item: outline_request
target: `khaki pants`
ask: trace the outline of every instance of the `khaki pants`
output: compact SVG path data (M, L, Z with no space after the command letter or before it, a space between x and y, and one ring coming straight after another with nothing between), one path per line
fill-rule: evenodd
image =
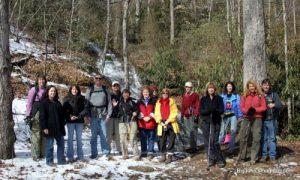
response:
M120 141L121 148L123 155L128 155L128 145L130 142L131 147L133 151L133 155L135 155L135 156L139 154L138 151L137 131L138 130L137 126L137 122L135 121L128 123L119 123ZM128 140L128 135L129 137L129 142Z
M39 110L32 119L32 123L31 132L32 130L31 139L31 151L32 157L38 157L36 158L44 157L45 155L45 141L43 136L43 132L40 128L39 119Z
M107 141L109 145L110 149L112 149L111 146L112 141L114 140L116 144L116 147L117 151L121 152L120 141L119 126L118 126L120 119L121 118L111 118L107 124Z
M185 127L181 130L183 130L184 137L183 135L184 144L187 148L188 143L190 148L195 149L197 146L197 133L198 123L197 125L194 121L194 117L184 117L183 122L183 126Z
M247 148L249 137L250 139L250 132L252 135L251 156L251 160L255 162L258 158L258 156L260 148L261 133L262 125L262 121L260 118L256 118L251 120L245 119L242 122L240 132L240 147L239 158L242 159L246 159L247 157L247 152L248 146Z

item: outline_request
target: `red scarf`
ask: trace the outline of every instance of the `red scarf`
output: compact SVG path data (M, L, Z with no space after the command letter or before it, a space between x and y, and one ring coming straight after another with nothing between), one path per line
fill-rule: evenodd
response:
M170 112L170 106L169 104L170 100L169 98L165 99L161 98L160 100L161 106L160 108L162 120L167 120L169 118Z

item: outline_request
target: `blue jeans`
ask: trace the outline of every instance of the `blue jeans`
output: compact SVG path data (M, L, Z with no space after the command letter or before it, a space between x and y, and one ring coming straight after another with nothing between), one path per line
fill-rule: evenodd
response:
M224 137L226 134L227 127L228 127L230 123L230 131L231 139L229 145L229 151L234 151L235 145L235 140L237 129L237 120L236 116L233 116L229 117L224 117L222 122L221 124L221 128L219 138L219 143L222 143L224 141Z
M275 140L278 133L278 122L277 118L274 118L273 120L274 126L274 128ZM276 141L277 141L277 140L276 139Z
M84 158L82 146L83 146L82 141L82 135L83 127L83 123L67 123L68 134L68 138L67 145L68 143L67 152L67 156L69 160L73 160L74 158L74 148L73 144L74 136L74 132L76 133L76 137L77 151L77 156L78 160L83 160Z
M264 122L263 120L262 135L262 157L267 157L269 154L270 159L275 159L276 157L276 139L275 132L274 121L272 120L265 120Z
M140 131L140 135L141 147L142 155L149 154L153 154L154 152L154 143L156 139L156 133L155 129L148 129L140 128L139 131Z
M106 122L103 118L95 117L93 117L91 123L91 138L90 142L91 146L91 154L92 156L96 156L98 155L97 144L97 136L99 132L100 137L100 141L102 152L103 154L108 155L110 154L110 149L107 140L107 135Z
M65 163L64 152L64 140L63 136L58 136L60 137L46 137L46 164L48 165L52 165L53 163L53 158L54 144L54 140L56 140L57 144L57 163L59 164L63 164Z

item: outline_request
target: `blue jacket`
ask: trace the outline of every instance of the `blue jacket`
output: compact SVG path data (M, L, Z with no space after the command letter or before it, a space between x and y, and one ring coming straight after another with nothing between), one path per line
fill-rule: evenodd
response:
M223 99L224 109L224 113L229 112L233 112L236 117L238 118L242 117L242 113L240 109L240 96L237 94L232 94L230 98L229 98L231 105L231 110L226 109L227 98L227 94L222 94L221 96Z

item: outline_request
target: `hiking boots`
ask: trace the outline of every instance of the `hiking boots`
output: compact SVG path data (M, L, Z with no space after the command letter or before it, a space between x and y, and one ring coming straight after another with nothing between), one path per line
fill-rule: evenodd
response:
M167 157L165 161L166 164L168 164L172 162L172 156L174 155L169 154L171 155L167 155Z
M99 156L95 155L92 155L91 154L90 159L95 159Z
M122 158L124 160L128 159L128 155L123 155Z
M262 157L260 160L260 162L265 163L267 161L267 157Z
M150 162L154 157L153 154L149 154L148 156L147 154L147 158Z
M39 162L38 161L41 159L36 156L32 156L33 161Z
M219 161L218 163L217 161L217 166L220 168L224 168L225 166L225 162L223 161Z
M159 158L159 162L165 162L166 160L166 154L162 154L160 160Z
M142 158L138 155L135 156L131 158L135 161L140 161L141 159Z
M123 160L129 159L128 158L128 150L124 150L122 153L122 156Z
M275 158L270 158L269 163L272 164L276 164L277 162Z
M215 165L216 161L211 159L207 161L210 161L208 163L208 167L211 167Z

